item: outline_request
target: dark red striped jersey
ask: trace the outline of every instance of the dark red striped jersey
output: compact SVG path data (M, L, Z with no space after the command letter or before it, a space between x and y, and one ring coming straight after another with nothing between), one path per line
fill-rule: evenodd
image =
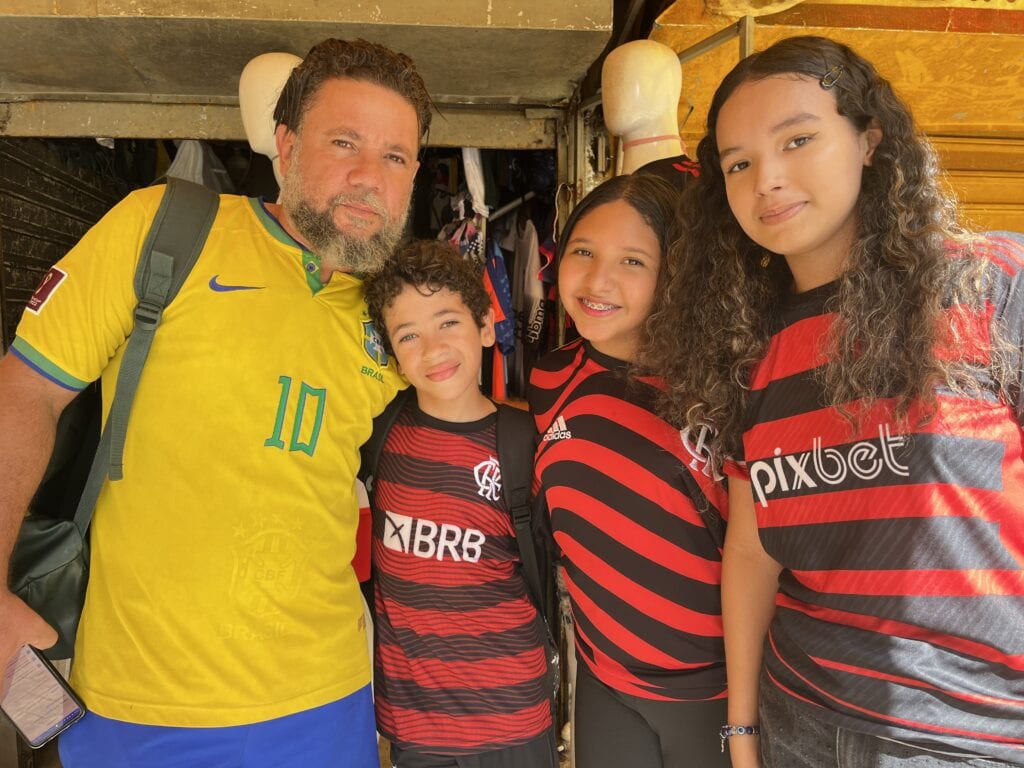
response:
M472 754L525 743L543 733L552 723L546 660L539 617L518 568L519 556L510 515L503 500L496 445L496 413L476 422L460 424L441 421L424 414L411 401L398 416L383 447L374 483L373 553L375 569L375 699L379 732L403 749L446 755Z
M703 700L725 696L725 682L720 597L720 543L704 521L719 523L727 507L721 480L714 478L702 446L707 435L692 436L672 428L655 414L656 380L627 378L626 364L597 352L586 341L578 340L544 356L532 371L529 398L540 436L536 460L536 479L547 501L573 611L578 656L599 679L615 690L653 700Z
M841 727L930 747L972 752L1024 764L1024 474L1019 402L1002 403L989 377L985 391L970 399L939 389L937 411L923 424L902 432L891 415L892 400L879 400L856 429L834 409L823 408L817 368L825 363L826 345L834 315L824 310L835 284L795 296L753 377L750 413L743 444L763 546L784 568L765 655L768 672L778 687ZM957 321L964 335L956 344L987 371L990 329L998 323L1010 347L1012 369L1020 372L1024 337L1024 238L995 232L980 250L990 257L986 297ZM909 423L919 425L923 411L916 408Z

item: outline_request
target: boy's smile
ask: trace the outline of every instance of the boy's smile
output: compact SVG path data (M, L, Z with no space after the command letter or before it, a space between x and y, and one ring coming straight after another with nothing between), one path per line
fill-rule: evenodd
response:
M479 327L460 295L446 288L431 293L406 284L402 291L383 312L387 332L401 371L416 390L420 409L431 416L448 421L461 422L477 420L494 411L494 405L478 389L483 347L494 344L493 317L491 311L484 317L483 326Z
M443 381L455 375L459 371L459 366L454 363L445 363L426 372L426 376L433 381L438 382Z

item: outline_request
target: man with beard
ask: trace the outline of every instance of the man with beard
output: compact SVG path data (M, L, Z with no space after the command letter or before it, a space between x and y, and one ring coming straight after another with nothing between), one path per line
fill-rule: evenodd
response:
M60 752L65 767L334 766L369 768L377 763L362 606L351 566L358 512L353 490L359 447L401 383L366 314L360 278L387 260L403 229L422 137L430 125L429 97L409 58L365 41L328 40L314 47L290 76L275 112L283 186L280 206L235 196L222 196L213 228L195 267L163 317L136 396L124 450L124 479L105 484L93 518L91 579L77 639L72 682L91 712L61 737ZM5 568L19 525L50 454L57 417L76 391L101 376L108 407L126 338L132 330L134 266L163 191L157 188L132 193L109 213L49 273L0 368L0 568ZM54 642L55 632L11 592L0 589L0 664L25 642L44 649Z

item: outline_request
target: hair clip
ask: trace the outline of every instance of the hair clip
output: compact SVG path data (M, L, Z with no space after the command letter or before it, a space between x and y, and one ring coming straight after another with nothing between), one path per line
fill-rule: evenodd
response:
M845 72L845 68L841 65L834 65L819 81L821 87L826 90L833 88Z

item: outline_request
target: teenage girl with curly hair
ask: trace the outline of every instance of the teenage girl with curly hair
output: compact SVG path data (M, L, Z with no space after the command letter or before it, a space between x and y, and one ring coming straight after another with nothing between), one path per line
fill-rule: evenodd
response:
M1020 374L1024 363L1024 238L1007 232L973 236L957 223L956 205L943 190L934 151L918 132L908 109L870 63L843 45L818 37L789 38L739 63L716 90L699 152L702 174L681 206L684 234L677 244L669 299L660 306L643 359L657 361L668 385L667 411L680 426L714 425L718 435L706 444L729 475L730 512L723 567L723 599L730 699L727 738L735 768L762 764L787 768L983 765L1024 765L1024 474Z

